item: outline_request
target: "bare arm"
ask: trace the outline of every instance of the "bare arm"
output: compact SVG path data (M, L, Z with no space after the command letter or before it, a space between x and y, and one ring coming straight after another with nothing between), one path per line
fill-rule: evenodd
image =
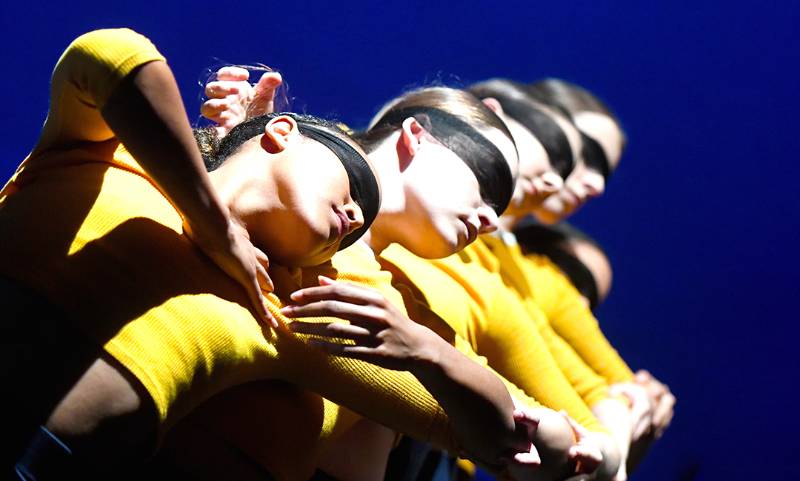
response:
M292 299L300 305L284 308L283 313L291 317L332 315L350 320L352 324L293 322L290 327L296 332L329 338L354 340L355 345L319 340L314 342L332 354L364 360L390 369L410 371L431 392L451 419L456 436L465 450L472 456L488 464L499 464L499 459L518 449L521 444L512 415L514 406L507 390L498 378L460 353L432 331L408 319L376 292L350 284L321 280L321 287L299 290Z

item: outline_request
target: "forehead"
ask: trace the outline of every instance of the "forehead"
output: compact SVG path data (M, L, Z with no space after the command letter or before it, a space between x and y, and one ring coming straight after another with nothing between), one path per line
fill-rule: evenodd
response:
M574 117L575 125L599 144L605 153L612 170L617 166L621 155L622 137L619 128L612 118L604 114L595 112L583 111L575 114Z
M519 160L517 150L514 143L503 132L498 129L489 127L482 127L477 129L479 133L485 137L496 146L501 153L508 164L508 165L513 177L517 176Z

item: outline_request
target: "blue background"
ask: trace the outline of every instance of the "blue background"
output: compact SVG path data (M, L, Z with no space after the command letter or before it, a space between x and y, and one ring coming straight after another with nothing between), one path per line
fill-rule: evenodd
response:
M382 102L408 88L434 82L461 85L496 75L526 80L555 75L583 84L606 99L623 120L631 142L606 196L590 204L574 220L606 245L615 266L614 292L600 314L606 332L633 367L647 367L671 385L679 400L674 424L633 479L660 480L697 479L798 479L798 415L796 407L797 272L799 149L797 122L798 3L786 1L736 2L637 1L509 2L408 2L249 2L246 6L223 2L158 3L6 2L2 14L3 73L0 77L2 99L2 177L7 178L35 141L46 112L49 75L62 49L78 34L98 27L129 26L149 36L167 57L178 78L189 112L198 112L200 88L196 85L204 69L219 62L264 62L284 72L296 110L337 117L355 126L364 125Z

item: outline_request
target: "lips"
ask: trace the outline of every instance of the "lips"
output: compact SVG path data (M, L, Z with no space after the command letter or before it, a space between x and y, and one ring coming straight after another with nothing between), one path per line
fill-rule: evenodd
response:
M337 224L337 234L339 239L345 238L350 229L350 222L346 215L338 209L334 207L334 213L336 214Z

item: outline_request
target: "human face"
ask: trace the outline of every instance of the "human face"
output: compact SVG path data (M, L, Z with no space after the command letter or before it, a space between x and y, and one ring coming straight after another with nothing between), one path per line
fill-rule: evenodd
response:
M599 172L586 166L581 155L582 145L579 132L572 123L557 115L554 119L567 137L576 162L575 167L565 181L563 187L555 194L548 197L537 207L533 209L534 216L541 222L548 224L553 224L561 221L573 214L591 198L601 195L605 186L605 180Z
M618 165L621 155L623 140L622 132L612 118L604 114L593 112L583 111L574 115L574 122L577 128L593 139L600 145L604 152L609 163L609 171L614 171Z
M403 215L398 218L395 228L398 242L415 254L427 258L438 258L445 257L461 250L476 239L478 235L497 230L497 214L481 197L479 184L475 175L461 158L429 135L421 136L413 159L403 173L406 207ZM517 156L513 143L497 129L486 129L479 132L497 146L508 163L513 176L517 170Z
M307 266L316 265L328 260L338 249L344 237L362 226L364 222L362 210L352 198L347 173L339 158L328 147L305 137L285 149L272 172L278 203L277 208L271 209L264 219L265 224L270 231L264 238L265 249L269 256L278 263L291 266ZM363 151L351 143L363 156Z
M555 172L550 163L549 156L540 142L530 131L517 121L501 112L496 112L505 123L512 134L519 156L519 168L513 196L506 213L512 215L523 215L541 204L546 198L560 190L563 184L563 179Z
M612 280L612 269L607 257L603 251L593 244L581 239L570 239L567 248L591 273L597 287L598 302L601 303L605 300L611 288Z

